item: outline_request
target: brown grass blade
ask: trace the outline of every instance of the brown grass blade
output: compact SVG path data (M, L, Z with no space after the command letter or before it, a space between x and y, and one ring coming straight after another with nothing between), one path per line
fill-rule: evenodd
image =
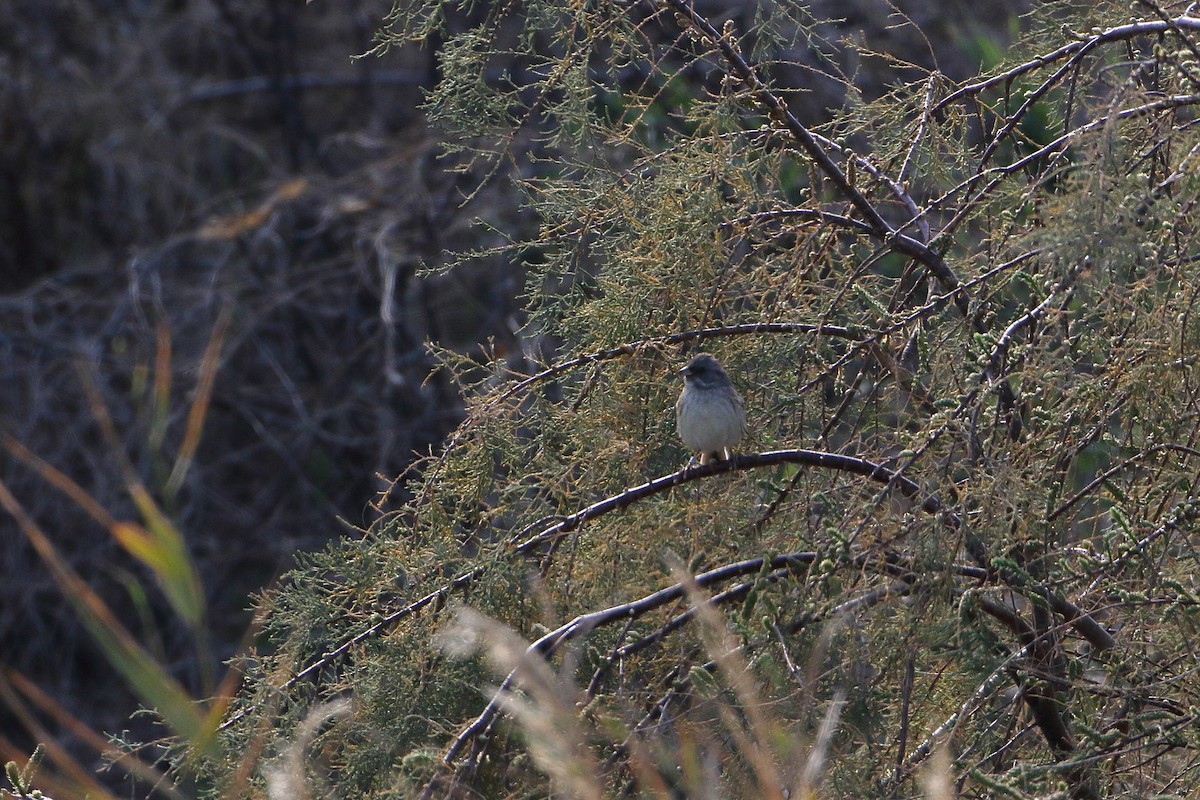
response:
M201 362L198 382L188 416L184 438L165 488L167 497L175 497L192 463L199 444L219 367L220 353L231 318L228 307L224 307L219 316Z

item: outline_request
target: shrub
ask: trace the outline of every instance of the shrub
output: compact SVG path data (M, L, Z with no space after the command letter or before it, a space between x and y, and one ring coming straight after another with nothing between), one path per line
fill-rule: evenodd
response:
M833 23L787 1L735 18L685 2L493 5L451 29L440 4L397 4L385 42L445 37L429 112L459 134L453 147L497 168L512 159L540 230L498 249L528 274L522 355L484 367L446 353L442 367L470 392L466 420L368 533L308 557L268 598L265 637L224 730L224 756L205 767L223 797L281 785L334 796L533 797L915 796L914 775L940 749L949 754L932 783L971 796L1142 797L1175 790L1195 766L1196 450L1196 123L1200 20L1154 4L1050 4L1027 19L1021 40L983 74L955 81L929 64L895 63L895 81L873 94L854 83L851 62L890 58L888 52L829 45ZM752 434L735 460L693 468L673 432L671 408L685 354L702 347L719 355L746 399ZM845 104L811 123L792 96L810 82L841 81Z

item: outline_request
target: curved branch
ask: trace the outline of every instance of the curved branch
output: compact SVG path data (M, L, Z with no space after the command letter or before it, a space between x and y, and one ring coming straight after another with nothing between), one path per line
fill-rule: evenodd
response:
M510 544L505 555L525 555L546 544L550 544L576 530L587 521L623 509L644 498L667 491L677 486L726 472L790 463L836 470L857 474L886 485L893 485L907 497L915 498L924 493L919 485L887 468L865 459L819 451L797 449L745 455L702 466L690 467L665 475L592 504L564 518L522 541ZM286 691L346 655L360 644L381 634L399 622L433 605L441 604L457 591L464 589L487 571L490 566L485 564L471 568L417 599L383 617L310 663L282 684L278 690ZM928 495L918 504L931 515L941 513L944 505L936 496ZM221 724L227 729L250 709L244 709ZM957 516L949 515L956 523Z
M688 609L669 620L657 629L635 641L614 648L605 662L594 674L585 693L588 698L594 695L598 682L617 660L626 658L654 644L689 622L696 613L694 609ZM906 583L912 583L918 577L906 560L895 558L886 561L883 572ZM950 569L960 577L984 581L990 577L990 572L981 568L955 563ZM735 599L753 587L754 582L747 582L733 587L713 597L713 602L725 602L730 599ZM873 561L877 562L878 558L870 554L862 554L849 563L861 567ZM796 553L790 555L808 564L816 553ZM765 580L773 581L784 575L783 571L765 576ZM803 625L794 623L788 626L788 632L794 632ZM806 619L802 624L809 624Z
M1124 40L1150 34L1159 34L1172 30L1200 30L1200 18L1181 16L1170 20L1144 21L1115 27L1071 43L982 81L965 86L949 94L933 106L932 112L937 113L963 98L978 94L992 87L1010 82L1026 73L1043 67L1062 59L1083 53L1105 43Z
M930 514L939 515L946 509L937 495L928 494L915 482L880 464L861 458L823 451L803 449L791 449L751 454L739 454L728 460L683 469L657 478L604 499L566 517L514 546L513 552L524 554L576 530L586 521L624 508L646 497L658 494L691 481L729 472L788 464L795 464L857 474L888 487L894 487L910 499L917 500L920 508ZM952 524L958 526L958 515L947 512Z
M890 597L907 595L913 587L906 581L897 581L881 587L877 587L821 613L806 616L788 626L788 632L793 633L819 622L843 616L859 609L876 605ZM689 673L677 674L675 682L650 708L634 726L628 737L620 744L608 758L606 765L611 765L618 756L628 751L630 739L658 721L664 714L668 704L691 685ZM718 659L713 659L695 667L706 672L715 672L718 666ZM733 652L739 654L746 652L750 642L740 646Z
M580 615L564 625L544 635L527 647L526 655L551 656L563 644L613 622L636 619L651 611L684 598L693 584L689 582L679 582L635 601ZM771 582L795 571L799 566L810 564L816 557L815 552L783 554L770 559L758 558L727 565L695 576L693 585L705 588L733 577L760 573L767 565L775 571L764 577ZM515 668L504 679L483 711L459 733L442 757L442 766L450 767L468 741L488 728L500 709L500 698L512 685L518 674ZM711 602L718 604L732 601L745 595L758 581L750 581L738 585L713 597ZM680 627L691 619L690 615L671 630Z
M822 451L794 449L735 456L731 459L683 469L657 478L594 503L562 519L520 542L510 543L505 555L526 555L579 529L585 522L625 508L642 499L690 482L728 472L787 464L795 464L851 473L895 489L955 531L961 527L961 518L947 508L937 495L925 492L920 485L896 471L865 459ZM410 603L388 614L312 662L282 684L278 690L286 691L344 656L357 646L391 628L400 621L433 605L441 604L455 592L464 589L487 571L489 564L473 567ZM1043 587L1030 587L1095 646L1102 649L1113 646L1113 637L1088 615L1072 603ZM223 730L239 719L250 709L244 709L221 724ZM1017 578L1007 576L1010 585L1025 585ZM986 571L990 565L980 564Z

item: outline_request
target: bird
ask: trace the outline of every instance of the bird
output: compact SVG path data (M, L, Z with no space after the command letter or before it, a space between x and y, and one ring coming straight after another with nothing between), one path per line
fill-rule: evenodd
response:
M731 458L731 449L741 441L746 431L746 420L743 402L723 367L715 357L707 353L698 353L678 373L683 376L684 386L675 405L677 432L684 444L693 451L701 454L698 462L702 465Z

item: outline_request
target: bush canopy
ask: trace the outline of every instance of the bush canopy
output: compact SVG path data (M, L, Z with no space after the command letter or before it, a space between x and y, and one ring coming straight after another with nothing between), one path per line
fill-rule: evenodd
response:
M525 273L525 324L514 345L484 360L442 352L442 368L469 396L465 422L379 500L378 522L303 562L264 602L267 621L212 758L193 763L218 795L378 797L1141 797L1189 794L1200 759L1200 686L1196 651L1200 437L1197 196L1200 19L1179 3L1048 3L1013 25L1017 38L1003 50L985 31L962 29L979 70L956 78L938 67L939 41L921 59L889 51L887 31L916 36L918 24L891 6L873 38L816 5L790 0L737 7L687 0L459 4L414 0L396 3L379 46L437 39L440 77L426 104L459 159L487 181L516 180L538 224L461 260L504 257ZM733 460L691 467L672 419L680 366L698 349L717 354L745 399L750 433ZM859 81L864 63L886 81Z

